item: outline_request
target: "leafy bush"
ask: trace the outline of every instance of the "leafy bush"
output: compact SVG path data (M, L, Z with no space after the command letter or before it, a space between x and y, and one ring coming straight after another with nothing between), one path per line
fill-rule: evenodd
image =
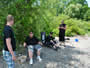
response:
M73 6L71 3L71 6L67 6L66 12L67 13L64 14L60 13L62 14L57 13L57 8L55 7L59 6L59 2L57 6L57 0L53 1L53 6L52 8L51 0L50 1L48 0L44 1L46 0L41 0L41 3L36 3L35 4L36 0L11 0L13 1L9 0L9 1L0 0L0 14L1 12L0 17L0 51L3 47L3 45L2 38L3 40L2 33L3 29L6 21L5 21L8 14L12 14L15 18L15 24L13 28L15 32L17 43L17 45L23 43L26 36L28 35L29 31L33 31L35 35L39 38L40 38L40 33L45 31L48 36L49 32L53 31L54 32L54 36L58 36L59 32L59 29L58 28L61 23L62 20L65 20L65 22L67 25L66 36L73 36L78 34L79 35L83 35L89 30L90 32L90 23L86 21L74 19L74 18L70 18L70 17L71 16L75 17L75 16L79 17L80 15L80 11L81 5L79 4ZM89 10L88 10L85 17L85 19L88 14ZM63 10L59 9L60 7L58 9L63 12ZM68 17L68 13L70 15L70 16L69 15ZM66 2L68 0L64 1ZM70 12L70 13L68 12L69 10ZM66 14L67 14L67 15L64 15ZM70 11L71 10L73 11Z
M84 17L84 18L86 21L90 20L90 7L85 14Z
M82 7L82 5L80 4L71 4L65 9L64 13L65 11L65 15L66 14L73 18L80 18L80 11Z
M70 19L67 16L65 17L65 15L64 15L64 19L63 20L65 19L65 23L67 25L67 29L66 29L66 36L74 36L74 35L85 35L85 33L87 33L88 32L88 29L89 28L87 24L89 23L85 21L82 21L83 20L71 19L71 18ZM55 25L55 27L53 28L53 30L52 30L55 34L54 35L58 36L58 32L60 31L58 30L59 24L60 24L61 20L59 21L59 23L55 23L53 25ZM60 19L60 18L63 18L63 16L60 16L60 18L59 18ZM57 26L56 26L57 25Z
M66 24L67 24L67 31L66 34L67 36L70 36L68 35L69 34L68 31L71 32L71 34L73 37L74 35L84 35L86 31L86 29L84 28L85 25L83 23L86 23L81 21L81 20L76 20L76 19L69 19L69 20L65 21ZM83 28L82 28L83 27Z
M77 3L75 4L70 4L66 9L65 7L64 13L72 18L82 19L89 20L90 18L90 14L89 16L90 11L88 7L88 5L84 5L84 6L81 4Z

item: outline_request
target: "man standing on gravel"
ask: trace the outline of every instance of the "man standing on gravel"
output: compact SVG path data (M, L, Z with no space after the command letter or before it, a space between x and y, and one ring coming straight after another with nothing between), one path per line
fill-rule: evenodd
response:
M4 47L3 54L4 59L8 65L8 68L15 68L15 62L14 61L16 60L15 53L16 47L16 43L14 33L12 29L12 27L14 23L14 17L12 15L8 15L7 17L6 26L4 28L4 32L3 30L4 38L3 36L4 40L3 38L4 43Z
M64 45L65 48L65 34L66 28L66 24L64 24L64 20L63 20L60 25L59 28L59 40L62 46L62 42Z

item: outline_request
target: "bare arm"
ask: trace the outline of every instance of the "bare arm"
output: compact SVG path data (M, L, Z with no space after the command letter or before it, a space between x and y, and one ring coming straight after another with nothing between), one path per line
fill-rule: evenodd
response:
M62 29L64 28L59 26L59 27L57 28Z
M61 29L63 28L59 26L59 29Z
M66 26L62 29L66 30Z
M43 45L39 40L38 44Z
M24 42L24 47L26 47L26 42Z
M60 29L62 29L66 30L66 26L64 27L60 27Z
M57 28L60 29L60 27Z
M11 44L11 38L7 38L6 41L7 47L12 56L13 60L16 60L16 58L13 51Z

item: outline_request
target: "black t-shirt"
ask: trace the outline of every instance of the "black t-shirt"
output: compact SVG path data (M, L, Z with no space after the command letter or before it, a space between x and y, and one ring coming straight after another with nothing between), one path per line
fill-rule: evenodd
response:
M60 24L60 27L64 27L65 28L66 26L66 24ZM60 29L60 32L65 32L65 29L64 29Z
M30 45L34 45L38 44L39 40L39 39L34 36L35 37L31 38L28 36L27 38L26 36L25 43L28 45L26 46Z
M56 39L54 37L49 35L49 36L46 37L46 42L51 42L49 41Z
M14 33L11 27L6 25L4 28L3 34L4 32L4 38L3 36L4 40L4 50L9 51L7 47L6 40L7 38L11 38L11 43L13 51L15 51L16 47L16 43Z

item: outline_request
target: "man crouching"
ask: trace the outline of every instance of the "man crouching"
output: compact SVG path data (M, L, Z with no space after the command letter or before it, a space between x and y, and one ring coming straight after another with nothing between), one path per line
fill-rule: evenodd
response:
M29 64L33 64L33 53L36 48L37 51L37 58L39 61L40 63L42 60L40 56L40 54L41 46L39 40L34 36L33 32L30 32L29 36L25 39L24 46L25 47L29 48L28 49L28 52L30 60Z

